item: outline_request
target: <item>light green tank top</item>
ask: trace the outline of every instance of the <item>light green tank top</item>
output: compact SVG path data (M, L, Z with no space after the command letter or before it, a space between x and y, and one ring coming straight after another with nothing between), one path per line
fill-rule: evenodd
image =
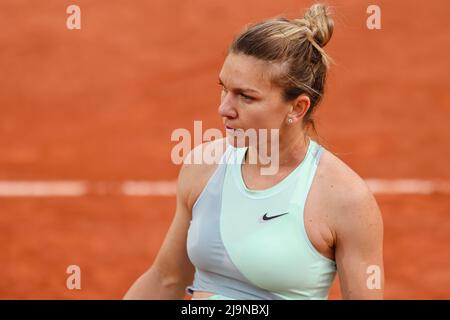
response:
M194 205L193 216L188 234L188 255L196 269L193 285L187 288L188 293L198 290L216 293L211 299L326 299L336 272L336 263L318 252L308 238L304 223L304 206L324 148L311 139L304 159L291 173L280 182L266 190L249 190L242 179L241 165L248 148L235 148L229 145L224 156L225 164L219 166Z

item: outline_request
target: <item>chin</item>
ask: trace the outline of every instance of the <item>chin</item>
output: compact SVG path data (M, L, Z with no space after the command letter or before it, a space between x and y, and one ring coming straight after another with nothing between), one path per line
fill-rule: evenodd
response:
M235 148L239 148L248 147L248 139L239 139L235 136L231 135L227 135L227 141L229 144Z

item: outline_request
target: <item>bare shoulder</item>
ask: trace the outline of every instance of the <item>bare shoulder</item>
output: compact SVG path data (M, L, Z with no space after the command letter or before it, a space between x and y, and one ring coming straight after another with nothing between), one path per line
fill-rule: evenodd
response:
M203 143L190 151L184 159L184 161L179 173L177 185L177 194L184 199L185 199L187 208L191 209L197 198L203 189L216 168L228 145L226 138L223 138Z
M351 168L344 162L331 152L325 149L320 159L317 171L318 181L320 181L320 187L325 188L326 194L330 197L335 198L342 203L355 199L363 194L370 193L367 183Z
M383 284L383 226L382 217L376 201L366 182L342 160L328 150L325 150L320 159L313 184L315 188L314 204L321 219L316 220L325 222L323 230L327 230L321 234L327 235L325 239L328 246L333 253L339 275L341 291L343 299L377 299L382 298L383 290L367 290L367 273L368 267L377 266Z
M381 214L376 201L366 182L352 169L344 162L331 152L325 149L320 159L319 165L316 174L317 190L320 190L321 198L321 202L326 204L326 211L329 215L331 224L337 229L347 226L351 228L361 224L361 227L381 223Z

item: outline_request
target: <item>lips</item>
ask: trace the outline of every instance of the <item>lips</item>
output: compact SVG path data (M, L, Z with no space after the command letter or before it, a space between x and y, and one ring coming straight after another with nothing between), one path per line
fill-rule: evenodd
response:
M235 131L237 130L233 128L226 125L225 126L226 133L232 136L235 136L237 131Z

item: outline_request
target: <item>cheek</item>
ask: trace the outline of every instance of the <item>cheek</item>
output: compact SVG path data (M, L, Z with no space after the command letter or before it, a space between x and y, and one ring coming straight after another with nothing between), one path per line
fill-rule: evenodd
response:
M243 107L241 110L244 111L241 115L246 118L246 122L249 128L274 128L274 120L276 122L273 111L271 108L266 105L263 105L259 103L254 103Z
M282 104L277 100L273 100L271 101L267 101L260 104L258 108L253 108L258 111L254 113L253 112L252 116L255 120L262 124L267 128L278 128L283 120L285 116L285 111L287 112L288 107Z

